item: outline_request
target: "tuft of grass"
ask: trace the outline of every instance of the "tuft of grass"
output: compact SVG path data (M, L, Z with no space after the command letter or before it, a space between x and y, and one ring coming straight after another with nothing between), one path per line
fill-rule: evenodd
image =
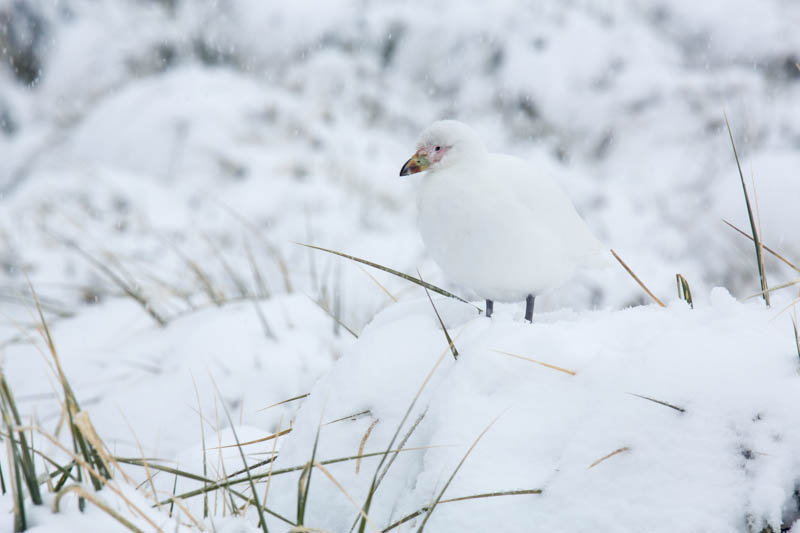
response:
M682 274L678 273L676 275L676 279L678 294L678 298L683 300L687 302L693 310L693 302L691 290L687 280Z
M743 191L744 197L752 234L752 238L755 248L760 283L764 301L767 307L770 307L769 289L766 276L763 257L763 249L750 201L737 150L728 118L726 113L723 113L734 155Z
M661 307L666 307L664 303L654 295L640 279L631 269L620 257L612 248L611 253L628 273L637 283L648 295L651 299Z
M32 449L29 445L24 431L20 429L14 429L22 425L20 416L12 393L5 379L5 375L0 372L0 407L8 435L8 446L12 448L15 468L18 466L30 494L31 500L36 506L43 503L36 474L35 466ZM13 439L16 430L17 439Z

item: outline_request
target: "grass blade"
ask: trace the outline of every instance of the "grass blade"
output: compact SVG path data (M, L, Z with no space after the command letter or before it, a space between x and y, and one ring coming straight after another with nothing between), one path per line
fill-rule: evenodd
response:
M770 301L762 251L762 246L756 224L748 193L739 158L728 119L727 114L724 113L725 121L732 147L742 187L752 233L752 237L755 247L761 290L764 291L763 298L768 308L770 305Z
M304 525L305 512L308 499L312 471L316 460L316 456L322 423L322 414L321 412L312 450L311 459L304 469L298 481L298 497L297 524L301 526Z
M497 353L524 360L555 370L574 376L577 374L576 372L565 368L554 365L541 361L528 357L504 351L498 350L491 350Z
M676 275L676 281L678 289L678 295L679 299L683 299L685 301L689 304L691 309L693 309L693 301L690 287L685 277L682 274L678 273Z
M473 495L440 500L439 505L443 504L477 499L498 497L502 496L523 495L535 495L542 494L542 489L525 489L521 490L517 490L486 493ZM415 518L429 509L430 504L406 516L384 528L381 533L385 533Z
M456 361L459 354L451 338L435 305L427 288L423 286L426 294L431 304L445 336L449 347L453 356ZM422 280L422 276L418 269L419 280Z
M339 256L371 267L381 270L426 288L441 295L452 298L475 307L480 312L484 311L480 307L476 306L468 301L445 290L414 277L388 267L360 258L333 250L313 245L296 242L295 244Z
M27 439L23 430L17 430L19 450L13 439L13 427L17 427L21 426L21 420L11 391L7 384L4 373L0 373L0 393L2 396L4 411L8 410L6 423L9 433L9 440L8 445L14 447L19 456L21 470L32 501L36 505L40 505L43 503L35 470L35 464L33 458L32 449L28 444Z
M627 394L646 400L665 406L671 408L680 412L685 412L684 408L659 400L649 397L633 393L627 393Z
M622 447L602 457L591 464L587 469L593 468L601 463L606 460L616 455L630 450L630 447Z
M453 471L437 497L428 510L420 526L417 530L417 533L422 533L430 517L442 498L453 479L477 444L499 418L499 415L487 425L485 429L481 432L472 444Z
M268 529L264 515L264 510L259 500L258 496L252 476L248 467L246 458L241 446L235 429L234 424L226 403L222 401L222 405L230 426L231 431L233 435L243 464L247 472L247 477L256 507L258 512L261 528L264 533L268 533ZM221 399L216 383L212 376L212 381L216 390L217 394Z
M619 256L612 248L611 251L612 254L622 266L637 283L648 295L651 299L661 307L666 307L664 303L653 294L647 287L638 277Z
M79 485L71 485L62 489L56 494L53 505L53 512L59 513L60 502L64 495L73 492L77 493L80 497L89 501L131 531L135 533L144 533L142 530L122 516L116 511L107 505L98 498L88 492Z
M167 325L167 320L156 311L152 305L143 294L136 290L125 280L105 264L84 250L77 244L71 240L54 234L53 236L69 248L73 249L77 253L101 272L115 284L128 296L139 304L151 317L159 326L163 327Z
M788 266L794 270L800 273L800 267L799 267L768 246L762 242L761 244L762 248L768 252ZM730 222L725 219L721 219L724 223L737 232L752 241L753 241L753 237L742 230Z

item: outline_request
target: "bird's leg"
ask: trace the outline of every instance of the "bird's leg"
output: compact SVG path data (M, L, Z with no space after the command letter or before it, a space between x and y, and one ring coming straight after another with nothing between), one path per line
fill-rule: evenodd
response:
M533 311L534 307L535 295L529 294L526 299L526 305L525 320L526 320L532 323Z
M489 299L486 299L486 317L489 318L492 316L493 312L493 301Z

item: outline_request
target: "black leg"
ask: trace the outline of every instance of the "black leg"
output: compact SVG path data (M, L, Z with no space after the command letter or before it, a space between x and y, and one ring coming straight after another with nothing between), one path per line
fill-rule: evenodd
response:
M526 299L526 305L525 320L526 320L532 323L533 311L534 307L535 295L529 294Z
M492 316L493 312L493 301L489 299L486 299L486 317L489 318Z

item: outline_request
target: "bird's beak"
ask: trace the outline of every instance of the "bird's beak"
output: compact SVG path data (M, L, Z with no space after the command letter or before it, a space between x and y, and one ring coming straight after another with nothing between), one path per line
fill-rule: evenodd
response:
M404 164L400 172L400 176L406 176L426 170L429 166L429 162L426 154L422 154L418 151Z

